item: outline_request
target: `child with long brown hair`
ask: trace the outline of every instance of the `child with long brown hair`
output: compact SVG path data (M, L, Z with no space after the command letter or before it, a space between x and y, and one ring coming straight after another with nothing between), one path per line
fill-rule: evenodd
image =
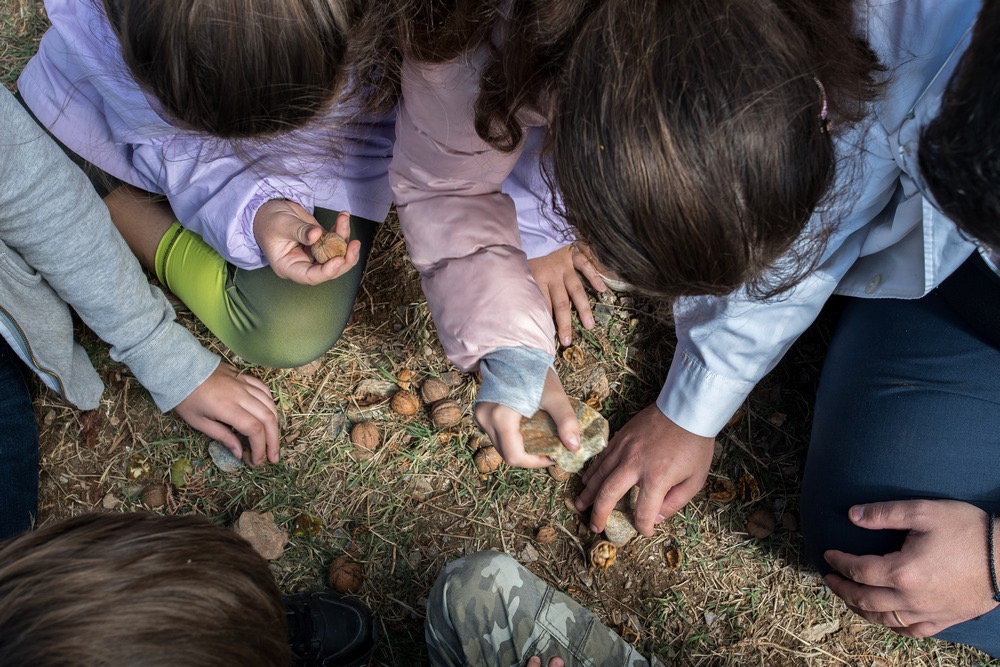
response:
M577 509L592 508L591 528L599 533L615 503L637 484L636 524L643 534L685 505L704 484L711 462L714 438L756 384L777 362L835 292L869 298L916 298L931 290L968 257L974 247L949 225L922 214L922 198L906 176L905 153L896 135L907 109L921 97L973 18L980 3L970 0L888 3L713 0L698 3L614 0L599 2L405 2L407 23L400 27L400 91L395 154L389 170L399 215L447 353L462 368L480 367L483 379L475 417L511 464L533 468L550 462L525 454L518 430L520 419L541 407L551 411L566 445L574 448L578 428L551 367L555 349L551 316L518 245L514 209L500 188L532 133L548 132L542 163L556 207L603 268L645 294L673 300L677 340L673 363L659 398L620 429L601 458L586 471ZM571 251L562 251L564 276L572 272Z
M578 427L551 366L554 350L550 285L570 280L577 254L571 245L557 250L533 281L519 243L514 207L500 189L532 134L547 133L541 162L557 209L606 270L643 292L668 298L705 295L703 303L729 304L730 313L761 310L754 297L779 293L823 260L828 216L810 217L834 186L840 144L842 157L878 87L879 62L857 27L853 3L747 2L668 3L633 0L598 2L406 2L398 30L400 102L390 177L404 231L448 355L461 368L479 367L483 380L475 416L512 465L541 466L549 461L525 455L518 432L519 419L542 407L552 413L567 447L575 447ZM747 338L746 354L729 344L717 356L736 355L711 369L683 348L693 321L716 327L744 326L721 312L716 319L692 301L677 316L682 345L659 407L646 410L617 436L583 495L588 506L606 474L619 470L596 507L594 527L601 530L608 509L637 481L641 485L638 525L648 534L657 515L680 507L704 482L714 434L798 332L769 326L781 339Z
M351 311L377 223L386 217L392 200L386 176L393 135L391 114L361 116L347 98L352 87L346 64L351 58L351 29L364 26L364 0L313 1L245 0L182 3L175 0L47 0L45 9L52 24L18 81L20 95L42 125L101 176L99 186L115 222L140 261L234 352L250 362L272 366L298 366L319 357L337 341ZM308 251L326 227L350 239L345 256L319 264Z

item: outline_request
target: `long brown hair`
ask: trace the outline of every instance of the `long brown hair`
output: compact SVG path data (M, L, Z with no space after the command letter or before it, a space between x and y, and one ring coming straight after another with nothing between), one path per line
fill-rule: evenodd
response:
M750 294L767 298L789 287L812 266L824 244L824 228L802 243L794 243L833 183L837 166L832 137L862 119L878 88L879 60L855 31L852 0L751 0L518 0L498 2L399 0L415 27L397 30L401 53L420 60L441 61L459 57L458 49L486 45L489 52L475 109L477 133L499 150L512 150L524 137L516 113L529 105L551 113L549 175L558 209L604 264L641 291L668 298L685 295L726 294L745 284ZM431 6L449 5L460 19L429 12ZM449 40L433 41L444 30Z
M291 664L284 607L266 561L241 537L202 518L137 514L88 514L55 523L12 540L0 548L0 664L39 667L173 667L179 665L195 667L272 667Z
M350 31L362 12L363 0L101 0L120 42L123 59L134 77L163 107L172 120L187 129L229 139L270 136L303 125L329 106L347 82L345 62Z
M811 216L832 187L837 166L831 129L838 133L864 116L865 102L875 96L877 60L853 32L849 2L806 3L799 0L702 0L698 2L649 2L645 0L610 0L591 16L572 47L557 93L557 110L551 124L551 178L560 191L560 210L606 266L640 291L666 298L726 294L744 286L749 295L765 299L786 290L810 270L823 248L828 225L813 230L811 237L796 243Z

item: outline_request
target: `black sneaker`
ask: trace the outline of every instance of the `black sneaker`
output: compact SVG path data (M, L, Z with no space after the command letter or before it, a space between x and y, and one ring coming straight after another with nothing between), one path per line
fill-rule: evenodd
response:
M284 596L288 629L289 644L296 658L296 667L361 667L369 663L378 639L378 629L367 606L355 599L345 597L333 591L317 591Z

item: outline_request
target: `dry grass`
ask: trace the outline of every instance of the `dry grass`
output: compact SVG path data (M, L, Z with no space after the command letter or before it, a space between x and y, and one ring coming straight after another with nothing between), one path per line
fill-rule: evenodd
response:
M476 432L468 413L475 390L475 378L456 373L442 354L394 220L382 227L354 316L340 343L311 368L295 370L246 369L266 380L279 402L284 443L281 463L227 477L206 457L207 440L171 415L160 415L133 376L108 358L103 344L86 330L79 333L107 386L100 410L79 414L42 387L34 399L42 428L41 521L91 510L142 510L141 493L147 485L168 481L172 464L185 458L193 467L184 482L173 487L162 512L204 514L227 526L244 510L269 511L293 536L284 554L271 567L284 590L322 587L328 563L343 552L353 555L365 568L364 599L372 605L385 631L377 661L388 666L423 662L422 623L426 593L444 562L486 548L509 551L545 579L567 591L620 631L638 637L636 644L673 665L953 666L985 663L980 653L935 642L904 639L852 616L801 560L801 538L792 525L761 541L744 532L748 513L761 508L794 519L814 386L825 340L822 328L808 334L746 404L744 418L721 435L713 476L745 483L738 498L725 504L700 495L681 515L665 523L654 538L637 540L621 550L618 564L608 572L588 569L583 552L594 537L568 505L578 482L557 483L544 473L505 468L484 478L473 469L469 444ZM669 336L649 308L626 297L610 297L600 305L600 326L592 333L578 332L583 363L558 362L569 393L584 397L597 393L614 428L655 397L671 351ZM452 394L467 410L461 425L438 432L423 412L406 419L390 413L384 400L366 406L358 402L358 385L365 381L397 382L403 369L415 374L414 385L433 375L453 381ZM19 0L0 8L0 70L9 86L44 26L36 0ZM348 442L346 428L360 418L378 423L383 443L368 460ZM211 347L238 364L183 307L178 318ZM560 538L547 546L533 542L534 531L545 523L556 527Z

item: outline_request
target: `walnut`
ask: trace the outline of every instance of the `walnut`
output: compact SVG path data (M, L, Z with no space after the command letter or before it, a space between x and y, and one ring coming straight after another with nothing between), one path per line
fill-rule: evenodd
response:
M481 474L488 474L496 471L503 461L502 457L498 451L492 446L486 446L477 451L474 457L474 462L477 469Z
M405 390L400 390L393 395L390 401L390 407L397 414L405 416L410 416L416 413L420 406L419 399L412 393Z
M362 566L348 556L342 555L334 560L328 571L328 582L329 586L340 593L349 594L359 593L365 580Z
M431 413L431 418L434 424L439 428L446 428L454 425L460 422L463 416L462 408L454 401L449 399L445 399L439 401L432 406Z
M147 487L142 491L141 496L142 501L148 508L157 509L163 507L166 503L168 490L165 484L154 484Z
M421 389L421 396L426 404L433 404L448 397L450 392L450 388L446 383L439 379L435 378L429 378L423 382Z
M311 247L312 254L315 260L321 264L336 258L345 256L347 249L347 241L337 233L330 231L323 234Z
M380 442L381 438L378 428L373 422L361 422L354 425L350 433L350 440L355 446L370 450L376 448Z
M558 534L555 528L548 525L544 525L537 529L535 536L535 540L540 544L549 544L553 542L557 539Z
M606 570L611 568L615 564L617 553L617 548L611 542L604 540L600 540L592 546L589 553L591 565Z
M765 509L759 509L750 515L747 522L747 532L752 536L759 539L763 539L769 537L774 531L776 527L776 522L772 512Z

